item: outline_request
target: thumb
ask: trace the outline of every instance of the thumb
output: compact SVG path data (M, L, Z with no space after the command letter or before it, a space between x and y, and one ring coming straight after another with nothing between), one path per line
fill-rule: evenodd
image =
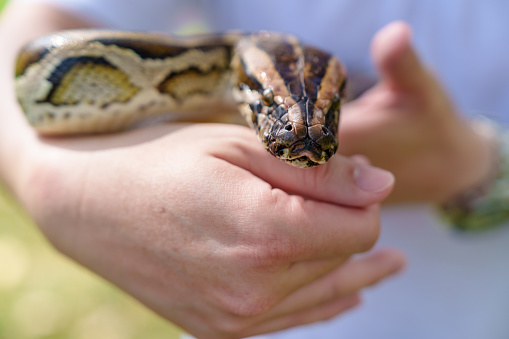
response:
M382 81L389 85L392 90L412 90L421 88L428 82L429 76L427 71L420 61L418 56L411 44L411 38L412 34L411 29L406 23L399 21L391 23L380 29L374 37L371 46L371 53L374 64L380 74Z

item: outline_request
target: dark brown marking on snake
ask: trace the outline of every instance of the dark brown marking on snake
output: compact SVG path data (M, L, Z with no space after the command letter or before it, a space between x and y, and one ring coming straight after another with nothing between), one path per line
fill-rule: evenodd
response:
M268 151L278 157L285 155L288 157L287 161L307 167L317 166L319 162L328 160L337 150L337 121L339 114L339 110L330 110L326 116L319 109L315 107L315 103L311 98L303 97L287 111L280 106L275 109L264 119L263 124L259 126L259 130L264 132L264 141L266 142Z
M243 113L252 120L263 143L271 153L299 166L310 167L324 162L333 155L337 147L337 122L339 118L339 100L342 83L341 69L328 54L312 47L300 45L295 38L275 33L264 32L247 44L247 53L240 60L247 60L251 74L247 74L246 67L239 67L241 81L235 84L244 94ZM181 55L183 60L189 51L199 51L221 57L216 66L204 63L205 71L201 67L201 61L184 60L189 69L170 75L156 87L162 93L173 97L180 101L197 93L211 94L217 90L217 84L223 84L228 72L227 65L232 56L235 39L229 36L183 39L149 34L95 31L90 33L62 33L37 45L40 51L22 56L17 64L16 75L27 74L26 70L51 50L71 48L75 50L86 49L101 51L101 44L131 55L135 53L142 59L168 60ZM130 84L130 74L110 64L108 57L102 58L86 56L66 59L52 71L53 63L49 60L51 74L46 78L52 87L45 100L54 105L71 105L81 102L105 108L112 102L125 102L133 98L139 89L135 84ZM269 88L275 92L269 101L263 94ZM78 118L85 118L90 112L83 114L76 113ZM83 87L87 94L82 96L77 95ZM70 119L64 114L53 118ZM144 103L141 110L147 109L151 105ZM51 120L51 115L43 118ZM260 93L262 100L258 99Z
M130 83L128 75L110 63L104 57L79 56L81 57L71 57L63 60L53 71L46 80L52 84L51 89L44 99L37 101L39 103L47 102L55 106L70 106L80 104L94 105L104 110L113 103L126 102L130 100L140 89L131 83ZM81 91L84 95L75 95Z
M64 60L57 66L46 80L52 84L52 87L45 99L43 99L36 102L41 103L50 103L58 107L58 104L54 103L52 99L60 84L62 80L68 73L72 68L80 64L84 64L91 63L97 65L104 65L112 68L117 70L117 68L109 63L105 58L101 57L79 56L81 57L74 57L68 58Z
M304 96L301 74L302 71L300 63L300 58L302 57L296 50L294 45L286 41L276 40L262 40L256 45L270 55L276 69L279 73L284 81L292 97L297 98Z
M323 101L331 94L330 100L334 100L333 93L337 92L339 88L330 88L330 81L322 82L329 68L330 53L322 52L313 47L299 45L295 39L281 39L276 35L271 37L263 36L253 39L257 49L265 53L270 59L274 68L286 87L291 99L283 102L263 102L264 108L260 110L259 102L250 103L249 109L258 118L253 120L253 126L258 131L258 135L268 151L274 155L298 166L309 167L315 166L328 160L337 151L337 122L339 111L329 105L325 111L316 106L319 97ZM265 88L245 71L252 67L246 67L242 58L238 79L242 79L238 87L241 91L244 85L248 88L262 94Z
M332 104L330 111L325 115L325 122L324 126L328 131L328 135L332 136L332 137L337 139L338 132L338 128L340 113L339 102Z
M165 44L160 41L152 41L149 39L132 39L110 38L105 37L92 40L89 42L98 42L106 46L112 45L123 48L130 49L143 59L163 59L176 57L185 53L191 50L200 50L204 52L220 49L224 49L227 53L228 59L230 59L233 51L233 46L225 43L218 39L212 39L197 45L189 46L185 44L185 39L181 38L172 40L169 43Z
M241 90L246 86L251 90L257 91L259 92L263 91L263 86L252 74L248 74L247 69L247 67L244 61L245 60L240 60L240 67L236 69L236 78L237 76L236 83L238 84L238 88Z
M191 67L181 72L170 73L159 85L157 88L161 94L169 95L179 102L190 95L201 94L209 94L217 90L225 71L223 67L214 66L208 71L203 71L195 67ZM193 83L193 86L189 86L188 83Z
M315 47L307 46L303 46L303 51L305 64L304 68L305 90L307 97L311 98L316 99L319 91L321 82L326 73L329 60L331 58L330 54L324 51L316 49Z

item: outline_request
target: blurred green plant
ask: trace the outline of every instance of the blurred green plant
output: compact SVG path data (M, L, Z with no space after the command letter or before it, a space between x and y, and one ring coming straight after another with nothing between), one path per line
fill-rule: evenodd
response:
M179 338L178 329L146 309L136 301L92 273L63 256L51 247L33 223L9 195L4 188L0 186L0 339L162 339Z

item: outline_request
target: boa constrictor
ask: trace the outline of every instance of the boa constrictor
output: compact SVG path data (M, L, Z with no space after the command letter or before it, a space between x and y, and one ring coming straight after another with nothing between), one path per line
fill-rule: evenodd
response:
M310 167L324 163L335 154L338 146L337 134L341 101L347 73L340 61L329 53L301 43L294 37L285 34L262 32L254 34L231 33L181 38L149 33L93 30L75 30L61 32L35 40L24 47L19 54L16 66L16 87L18 99L31 125L40 133L46 135L66 135L120 131L150 117L168 115L179 120L191 119L211 107L224 107L226 103L233 102L269 152L280 159L299 167Z

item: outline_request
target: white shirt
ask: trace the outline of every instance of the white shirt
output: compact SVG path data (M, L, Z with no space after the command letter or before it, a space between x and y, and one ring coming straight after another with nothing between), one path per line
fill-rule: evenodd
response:
M293 33L302 40L332 52L344 61L353 80L364 79L368 83L375 82L375 74L369 58L369 43L375 32L390 21L401 19L410 23L414 30L414 42L424 61L433 68L449 91L458 108L467 115L482 112L502 122L509 123L509 2L493 0L423 0L258 0L254 1L158 0L128 1L114 0L31 0L49 2L100 21L111 27L134 30L176 31L189 21L204 20L208 28L214 31L241 29L246 31L269 30ZM408 255L409 265L405 272L366 291L362 306L333 320L265 336L262 338L430 339L451 338L474 339L509 339L509 226L478 234L463 234L451 231L440 219L431 206L415 205L386 209L383 213L381 238L378 245L402 248Z

